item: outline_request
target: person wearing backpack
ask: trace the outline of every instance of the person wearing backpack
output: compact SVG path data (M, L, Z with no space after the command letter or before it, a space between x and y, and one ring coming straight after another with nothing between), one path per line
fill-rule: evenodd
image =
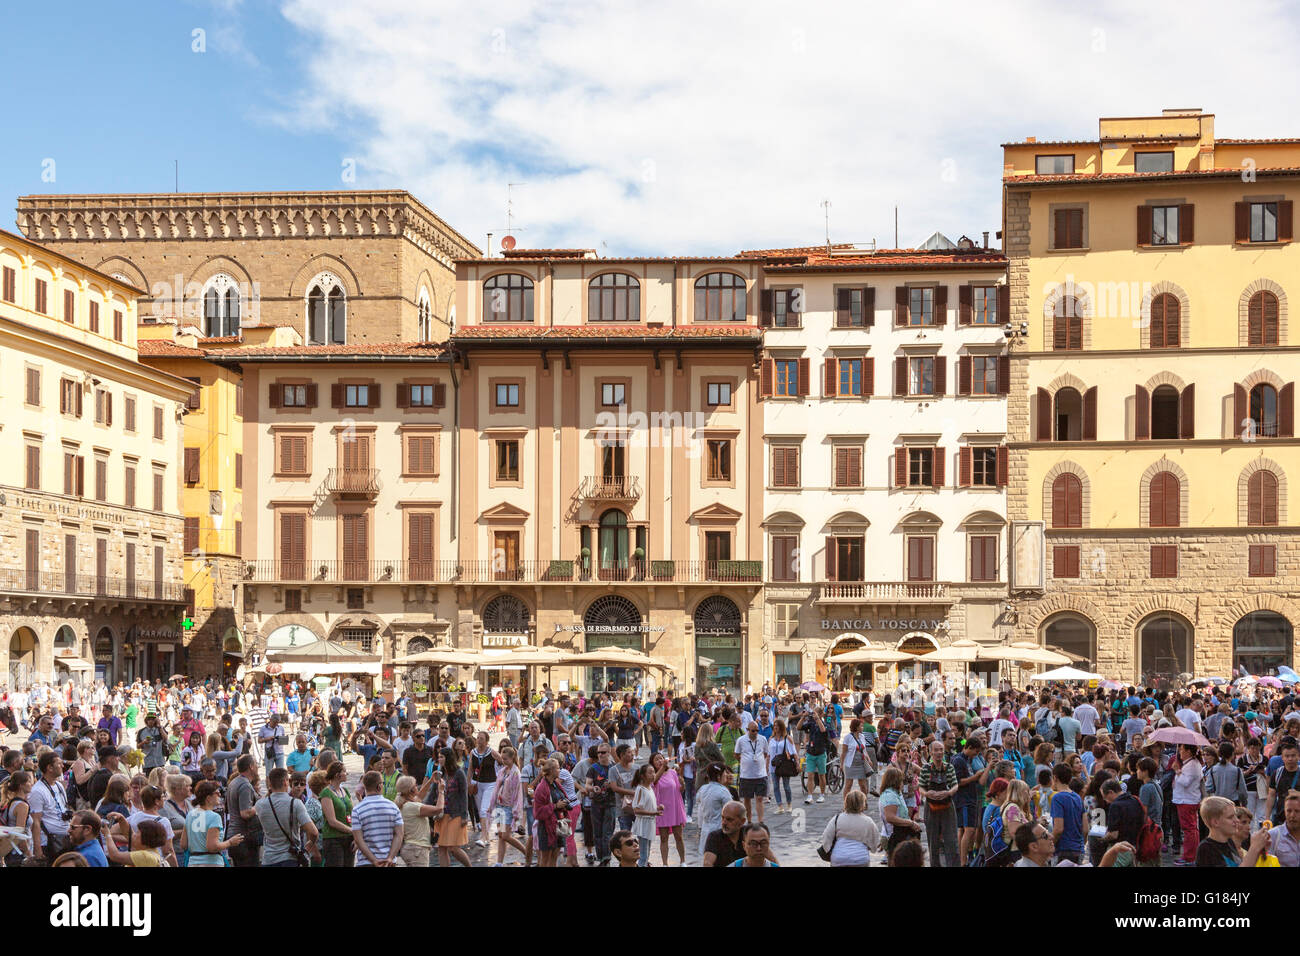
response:
M1269 777L1269 790L1265 810L1265 816L1275 828L1284 822L1284 807L1287 795L1292 791L1300 791L1300 746L1291 738L1279 744L1283 765Z

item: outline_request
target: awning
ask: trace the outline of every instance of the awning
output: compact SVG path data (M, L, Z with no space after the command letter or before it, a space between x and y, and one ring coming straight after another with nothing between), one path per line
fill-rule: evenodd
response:
M319 675L326 674L365 674L377 676L381 674L382 661L377 660L359 660L355 661L325 662L282 662L282 673L307 674Z
M55 666L62 666L70 670L81 671L90 671L94 669L94 665L90 662L78 657L59 657L54 659Z

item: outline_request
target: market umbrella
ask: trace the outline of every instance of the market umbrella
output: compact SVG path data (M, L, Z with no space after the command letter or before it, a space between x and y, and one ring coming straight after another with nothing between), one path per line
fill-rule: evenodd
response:
M1208 740L1202 735L1188 728L1180 727L1165 727L1155 731L1146 739L1148 743L1177 744L1184 744L1202 747L1210 745Z
M427 665L432 664L445 665L476 666L482 659L478 653L471 651L454 648L447 647L427 650L395 658L392 663L396 665Z
M1080 669L1068 666L1064 666L1035 675L1033 679L1037 681L1051 681L1055 680L1066 681L1075 681L1102 680L1101 675L1084 671Z
M872 647L868 646L852 651L830 657L829 662L833 664L888 663L910 660L917 656L888 648ZM934 654L926 655L926 659L933 659Z
M1063 654L1049 650L1031 642L1023 641L1005 645L997 645L980 648L977 660L1016 661L1032 664L1065 665L1070 663L1070 658Z
M820 693L826 690L825 686L814 680L809 680L802 683L799 689L803 691Z
M923 659L927 661L948 662L961 662L968 663L976 661L980 646L977 642L967 639L961 639L932 652L924 655Z
M666 662L631 649L611 647L598 650L578 653L561 653L553 663L565 664L616 665L658 669L667 672L672 672L673 668Z
M1230 684L1229 678L1221 676L1209 676L1195 679L1189 683L1194 685L1203 684L1209 685L1210 684L1226 686Z
M1117 681L1108 679L1102 681L1099 686L1100 689L1107 690L1121 690L1125 685Z

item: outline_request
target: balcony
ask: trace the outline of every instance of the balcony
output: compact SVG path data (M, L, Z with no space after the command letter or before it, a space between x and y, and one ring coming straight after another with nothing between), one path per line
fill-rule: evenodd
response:
M948 584L944 582L828 582L819 585L818 603L828 604L903 603L923 604L928 603L944 604L951 603Z
M330 468L318 491L326 495L353 495L371 497L376 496L382 487L378 469L350 468Z
M588 476L583 478L579 486L577 497L582 500L601 501L635 501L641 497L639 477L633 476L608 477L604 476Z
M617 581L653 584L708 583L762 583L762 563L758 561L709 561L637 560L601 567L575 559L527 560L510 563L489 560L471 561L345 560L296 561L260 560L245 562L244 577L245 583L334 584L485 584L500 582L535 584L575 584Z
M37 594L49 597L70 598L98 598L183 604L187 603L186 589L182 583L158 582L142 579L130 579L120 576L105 576L70 574L63 572L30 571L24 569L6 568L0 570L0 594Z

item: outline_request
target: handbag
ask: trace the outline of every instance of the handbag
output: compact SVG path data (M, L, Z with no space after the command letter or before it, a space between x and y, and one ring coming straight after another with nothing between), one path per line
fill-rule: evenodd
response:
M300 868L311 868L311 859L302 844L294 840L280 821L275 808L272 794L267 794L267 801L278 827L284 835L289 847L290 853Z
M816 851L819 857L825 861L829 862L832 856L834 848L838 840L838 822L839 814L837 814L834 821L834 825L831 848L828 851L824 846L820 844L816 847Z

